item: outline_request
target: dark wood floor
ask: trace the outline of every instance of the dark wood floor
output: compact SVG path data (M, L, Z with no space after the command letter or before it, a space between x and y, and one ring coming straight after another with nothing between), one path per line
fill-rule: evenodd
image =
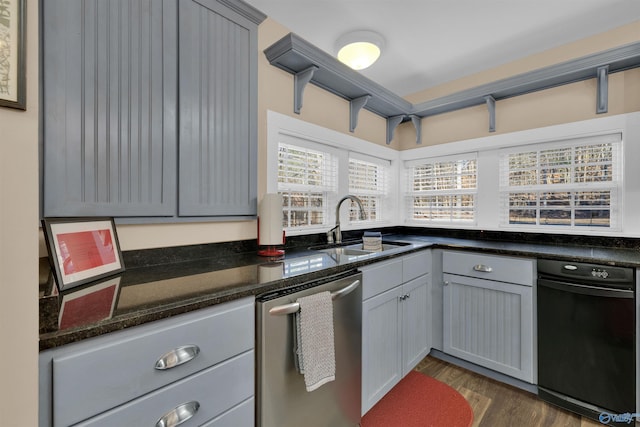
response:
M603 427L601 423L584 418L546 403L533 394L488 378L432 357L428 356L415 369L449 385L462 394L470 404L474 414L473 427L513 427Z

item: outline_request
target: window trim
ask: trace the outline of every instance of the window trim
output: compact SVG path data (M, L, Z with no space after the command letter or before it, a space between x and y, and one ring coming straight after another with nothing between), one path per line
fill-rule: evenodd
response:
M640 118L640 111L594 118L582 121L554 125L514 132L494 134L479 138L460 140L431 146L425 145L402 151L396 151L387 147L359 139L345 133L338 132L273 111L267 111L267 125L266 144L261 143L258 150L266 150L267 192L275 192L273 185L278 185L274 173L277 163L277 150L272 150L271 143L277 140L279 132L301 135L311 140L325 143L339 147L348 147L353 150L392 160L393 181L391 185L394 209L388 226L407 225L404 219L405 214L398 208L402 206L402 189L406 188L403 162L420 158L448 156L471 152L478 152L478 169L483 172L478 177L477 224L468 226L461 224L412 224L412 226L497 231L531 232L550 234L573 234L597 236L640 237L640 221L634 220L640 210L640 197L635 197L640 191L640 168L634 166L640 163ZM497 151L509 147L517 148L522 146L551 141L560 141L591 136L599 136L616 132L622 134L624 143L622 149L622 175L619 231L575 229L571 230L547 229L528 229L508 227L498 227L499 209L499 184ZM259 155L259 168L265 168L264 154ZM259 189L260 196L264 191L264 184ZM289 234L309 234L313 231ZM345 221L344 226L347 230L349 226ZM493 191L482 190L489 188Z
M634 220L640 210L640 197L635 197L640 191L640 169L634 166L640 163L640 123L640 111L622 114L595 118L582 121L561 124L452 142L406 150L400 153L400 160L405 163L419 158L447 156L474 151L478 152L478 169L482 171L478 178L477 224L473 226L439 224L435 225L411 223L412 226L467 229L479 230L542 233L551 235L556 234L626 237L640 237L640 222ZM498 223L500 213L498 161L497 152L502 149L512 148L518 150L523 146L553 141L566 142L576 138L597 137L613 133L621 133L623 141L621 152L622 170L619 200L617 208L620 213L618 226L616 230L605 228L586 230L582 227L576 227L572 229L501 227ZM399 179L406 180L404 172ZM406 188L405 182L401 188Z
M615 132L609 134L552 141L506 148L498 151L500 183L499 187L500 199L500 213L499 226L504 229L533 230L540 232L551 229L564 231L575 230L586 232L597 230L607 230L613 232L621 231L621 210L619 206L624 202L622 187L624 183L623 176L624 172L623 157L624 144L621 132ZM571 148L573 154L575 147L591 146L601 144L612 144L612 161L613 173L611 181L601 182L573 182L573 176L570 177L571 182L554 184L536 184L517 186L509 185L508 157L512 154L534 152L538 158L541 152L555 150L561 150ZM580 225L574 222L575 213L580 210L574 203L575 193L592 192L601 192L610 191L609 218L609 226L596 226ZM571 224L567 225L549 224L543 224L539 212L543 210L540 204L542 193L570 193L570 205L564 209L554 209L570 213ZM538 193L536 206L528 210L536 210L536 224L518 224L510 223L510 208L508 199L512 193ZM572 171L576 164L573 158L569 167ZM540 171L540 167L536 167L537 175Z
M478 154L474 152L460 153L462 154L434 157L425 157L404 161L404 172L403 203L405 222L411 225L461 227L469 227L477 225L477 202L479 190L478 181L479 172L478 161ZM434 165L438 163L456 162L466 160L474 160L476 163L476 185L474 189L461 188L441 190L426 190L417 192L411 190L412 180L411 172L416 166ZM472 195L474 200L473 213L473 220L449 219L450 220L439 219L415 219L412 215L413 210L411 200L422 195L427 197L434 196L459 196L461 195Z
M337 150L301 139L296 139L282 135L283 140L278 141L278 156L280 153L280 148L281 144L301 151L314 152L328 157L328 163L329 170L322 170L323 184L319 186L314 186L306 184L288 183L280 183L279 178L279 167L280 163L278 163L277 182L277 193L285 193L322 194L323 205L321 209L313 209L309 206L305 209L288 209L289 214L295 211L317 212L322 212L323 219L329 221L331 216L331 205L337 201L338 180L335 175L339 167L339 154ZM284 227L287 231L296 230L312 230L324 227L325 224L310 224L293 227ZM324 178L328 178L330 182L324 182Z
M382 218L374 221L369 219L352 221L349 214L348 223L357 226L377 226L389 221L388 216L390 212L389 206L391 202L392 188L391 189L392 176L391 161L384 159L353 151L349 151L346 164L349 170L348 189L349 193L361 198L373 196L380 198L382 208L379 212L375 212ZM351 188L350 177L351 161L359 162L374 165L383 168L383 184L384 188L381 190L355 190Z
M389 180L390 193L387 213L384 221L361 221L349 222L348 209L343 206L340 212L341 226L343 230L366 229L373 227L387 227L400 225L400 213L398 209L399 200L398 192L392 190L398 187L399 165L399 152L391 148L367 141L317 125L269 110L267 116L266 166L267 172L266 189L268 193L278 193L277 175L278 161L278 143L282 137L300 138L310 145L330 147L337 152L344 167L339 166L338 177L338 200L348 193L348 161L349 155L366 157L372 161L385 163L390 165ZM329 208L330 220L329 226L300 229L285 229L288 236L325 232L332 228L335 222L335 205Z

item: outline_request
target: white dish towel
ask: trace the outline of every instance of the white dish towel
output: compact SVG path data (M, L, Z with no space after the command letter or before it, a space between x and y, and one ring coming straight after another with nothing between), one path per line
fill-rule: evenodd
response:
M327 291L296 299L300 306L299 312L295 314L294 348L296 365L300 373L304 375L306 390L310 392L331 381L335 380L335 354L333 316L333 305L330 293Z

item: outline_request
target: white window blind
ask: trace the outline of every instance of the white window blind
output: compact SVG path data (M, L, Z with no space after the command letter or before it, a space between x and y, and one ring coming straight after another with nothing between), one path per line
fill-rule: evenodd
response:
M501 224L519 227L561 227L610 228L614 229L618 227L618 212L622 164L620 155L621 149L621 134L614 134L572 140L563 142L555 142L504 150L500 154L500 178Z
M358 197L362 202L366 215L366 220L361 220L358 207L355 203L351 202L350 209L349 218L351 222L378 222L386 220L385 216L386 206L388 202L389 192L390 168L391 164L389 161L370 157L357 153L349 153L349 193Z
M406 201L407 218L411 221L452 222L471 223L475 221L477 185L477 162L475 154L468 154L447 158L439 158L414 160L406 163L407 180Z
M327 151L282 143L278 144L278 191L283 197L283 226L287 228L294 228L317 227L329 224L329 208L335 203L337 187L337 159L333 154Z

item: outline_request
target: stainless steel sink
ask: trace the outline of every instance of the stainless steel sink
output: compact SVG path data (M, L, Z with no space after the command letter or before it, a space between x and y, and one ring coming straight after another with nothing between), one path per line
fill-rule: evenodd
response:
M382 243L382 251L377 251L363 250L363 243L357 243L344 246L334 247L328 248L318 249L319 252L326 253L333 256L353 257L357 257L387 251L398 249L408 245L408 243L401 243Z
M382 250L380 251L366 251L370 253L382 252L397 249L407 245L408 244L387 243L383 243L382 246ZM354 245L350 245L345 248L347 248L355 250L360 250L365 251L362 249L364 245L360 244L356 244Z
M319 252L327 254L329 256L339 263L342 262L351 262L371 256L376 253L369 251L363 251L365 250L349 247L331 247L333 248L320 249Z
M337 247L324 249L320 249L319 252L328 253L326 254L333 255L354 256L363 255L367 255L373 253L372 251L367 251L360 249L355 248L351 246L347 246L345 247ZM363 245L354 245L360 247Z

